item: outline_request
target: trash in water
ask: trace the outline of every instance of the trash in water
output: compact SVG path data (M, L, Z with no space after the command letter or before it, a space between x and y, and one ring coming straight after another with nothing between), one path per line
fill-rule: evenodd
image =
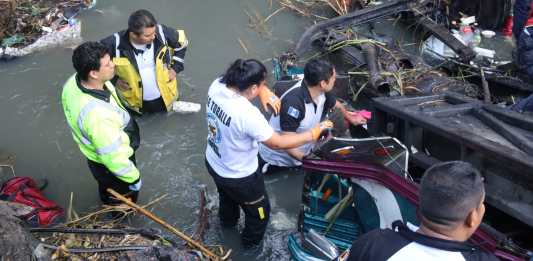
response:
M183 113L181 114L194 113L199 112L201 109L201 104L191 102L179 101L175 101L172 105L172 109L174 112Z
M19 34L16 34L10 37L6 38L5 37L2 41L2 47L9 47L14 45L19 44L24 42L25 38Z
M25 1L5 0L0 2L0 38L1 42L0 55L0 60L8 60L48 48L66 44L77 44L81 42L81 32L80 22L74 18L80 11L91 8L95 5L96 0L78 0L44 1L31 0Z

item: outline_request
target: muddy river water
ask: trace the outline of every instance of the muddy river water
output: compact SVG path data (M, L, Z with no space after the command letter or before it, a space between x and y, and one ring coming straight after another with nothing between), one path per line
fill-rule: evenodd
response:
M67 207L70 192L74 193L74 209L79 213L87 213L99 205L97 186L87 166L86 161L73 141L64 117L60 101L61 88L64 82L73 72L71 61L72 48L60 47L35 54L6 63L0 63L0 151L16 155L16 175L48 179L50 183L44 195ZM249 18L246 11L252 14L257 11L265 18L278 7L269 7L269 0L207 0L193 1L161 0L144 1L140 0L107 0L98 2L96 6L78 17L82 22L82 35L84 40L98 40L126 27L128 15L134 10L145 8L153 12L159 21L172 27L181 27L186 30L190 43L186 59L185 70L180 74L182 99L204 104L208 86L226 67L231 61L239 57L257 58L270 65L268 59L288 49L297 39L309 22L289 12L281 12L267 22L267 26L271 31L271 36L262 36L249 27ZM144 203L164 194L169 194L163 201L152 209L155 214L189 234L193 232L198 210L198 186L207 185L212 200L217 204L215 187L204 166L204 156L206 131L205 112L203 107L201 112L189 115L163 114L145 116L139 119L142 143L137 153L137 159L143 180L140 203ZM211 226L207 233L207 243L219 242L234 250L233 260L287 260L286 234L295 229L303 176L292 173L284 173L264 178L271 198L272 210L271 221L262 248L254 251L241 250L238 232L221 230L214 212L210 220ZM159 227L145 217L138 217L131 220L136 225ZM246 47L246 51L239 42L239 38ZM8 176L4 170L2 177Z

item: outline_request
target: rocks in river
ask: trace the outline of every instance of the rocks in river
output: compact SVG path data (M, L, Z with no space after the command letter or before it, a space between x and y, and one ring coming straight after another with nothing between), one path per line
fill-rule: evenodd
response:
M2 253L2 260L30 260L33 254L35 248L38 244L38 241L32 236L28 230L24 228L24 222L16 217L30 213L33 209L32 208L21 204L4 201L0 201L0 253Z

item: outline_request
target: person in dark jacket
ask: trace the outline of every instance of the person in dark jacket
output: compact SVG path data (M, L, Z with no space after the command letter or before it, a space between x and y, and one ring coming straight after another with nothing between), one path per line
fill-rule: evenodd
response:
M485 212L484 200L485 194L483 179L478 171L469 163L457 161L438 163L428 169L422 178L419 193L421 226L417 228L409 224L405 225L400 221L393 222L392 229L380 229L368 232L353 243L347 260L352 261L419 260L429 261L434 260L445 260L452 261L456 260L497 261L498 259L493 255L467 243L467 241L480 225Z
M183 30L176 30L158 23L152 14L146 10L138 10L131 14L128 21L128 29L116 33L100 41L109 49L109 51L116 67L116 86L121 99L129 109L140 114L164 111L170 111L173 104L179 97L176 75L184 69L184 58L188 42Z
M533 79L533 28L528 24L528 20L530 16L531 8L531 0L516 0L514 7L513 33L517 42L517 54L516 61L521 73L525 74L527 79Z
M526 25L530 22L528 21L531 16L531 0L516 0L513 9L513 27L512 29L514 37L518 40L520 36L521 33Z
M533 83L533 25L533 20L531 12L531 8L532 0L516 0L513 11L514 15L513 20L513 34L517 42L516 61L519 71L522 76L521 78L528 82ZM533 94L530 96L520 100L515 104L509 107L510 109L518 112L533 111Z

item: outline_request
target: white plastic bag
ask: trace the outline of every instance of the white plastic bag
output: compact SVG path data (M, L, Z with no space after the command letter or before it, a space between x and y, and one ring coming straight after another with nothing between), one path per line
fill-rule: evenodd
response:
M172 111L179 113L185 114L190 113L195 113L200 111L201 109L201 104L191 102L179 101L174 101L172 105Z

